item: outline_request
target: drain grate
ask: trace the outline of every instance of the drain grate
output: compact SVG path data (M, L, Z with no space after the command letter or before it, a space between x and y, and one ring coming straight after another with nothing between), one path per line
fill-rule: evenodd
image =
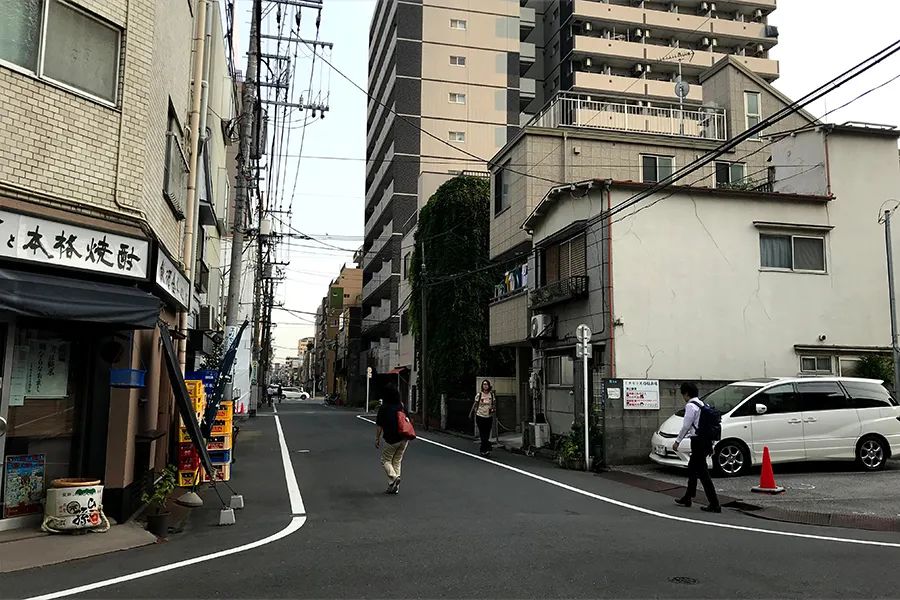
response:
M670 583L684 585L695 585L699 583L697 579L689 577L683 576L679 576L675 577L670 577L668 580Z

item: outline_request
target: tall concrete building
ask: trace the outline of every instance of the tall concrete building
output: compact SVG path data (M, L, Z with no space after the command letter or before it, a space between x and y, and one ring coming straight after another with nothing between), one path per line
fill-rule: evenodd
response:
M596 127L633 130L632 115L659 107L669 123L668 112L679 106L674 83L681 74L683 108L699 114L704 97L701 75L727 56L768 83L778 77L778 64L767 55L777 41L777 30L767 22L777 0L730 0L725 2L612 0L391 0L378 3L370 28L369 91L365 225L365 243L358 259L364 271L363 345L369 365L382 373L402 367L414 372L414 343L407 331L405 316L410 288L406 281L418 210L445 180L464 171L486 171L486 164L524 125ZM580 121L577 109L586 100L604 101L589 122ZM726 118L716 116L709 121L716 130L708 132L708 139L723 139ZM597 113L615 122L598 123Z

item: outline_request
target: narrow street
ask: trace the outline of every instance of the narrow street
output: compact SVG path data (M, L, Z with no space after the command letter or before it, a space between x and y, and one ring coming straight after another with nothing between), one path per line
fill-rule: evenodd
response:
M293 521L275 416L264 412L245 426L231 484L244 495L247 505L232 528L214 528L214 495L206 492L206 506L193 515L188 530L160 545L54 566L2 576L3 598L64 597L78 591L74 588L121 577L128 580L84 591L84 597L134 598L299 597L307 598L524 597L817 597L868 598L893 595L900 579L887 567L900 552L900 538L892 535L766 523L731 511L709 518L698 510L678 510L667 497L554 467L545 462L500 452L489 462L472 455L474 447L468 440L428 434L411 445L404 463L404 480L399 497L383 495L384 482L373 443L373 426L348 411L300 401L281 404L278 414L307 515L300 528L284 537L245 551L207 560L202 557L274 536ZM144 571L196 558L196 563L147 575ZM856 544L860 540L887 542L882 545Z

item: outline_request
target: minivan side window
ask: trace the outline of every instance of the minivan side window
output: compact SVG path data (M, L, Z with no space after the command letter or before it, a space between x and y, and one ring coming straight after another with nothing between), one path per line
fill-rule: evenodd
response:
M765 405L767 409L766 415L798 412L801 410L799 401L792 384L784 384L775 386L753 398L752 402Z
M879 407L896 406L897 402L892 398L887 390L881 385L875 383L856 381L842 381L842 384L850 396L851 400L851 405L855 408L872 408Z
M843 391L836 382L805 382L796 384L800 395L800 403L801 407L804 412L835 410L850 408Z

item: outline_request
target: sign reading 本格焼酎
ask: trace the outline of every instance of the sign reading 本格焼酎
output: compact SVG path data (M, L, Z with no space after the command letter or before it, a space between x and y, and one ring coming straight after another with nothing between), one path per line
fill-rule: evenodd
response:
M137 279L147 278L150 245L149 241L8 211L0 209L0 256L17 260L52 265Z
M624 409L639 410L660 410L659 380L644 380L646 379L630 380L625 379L623 383Z

